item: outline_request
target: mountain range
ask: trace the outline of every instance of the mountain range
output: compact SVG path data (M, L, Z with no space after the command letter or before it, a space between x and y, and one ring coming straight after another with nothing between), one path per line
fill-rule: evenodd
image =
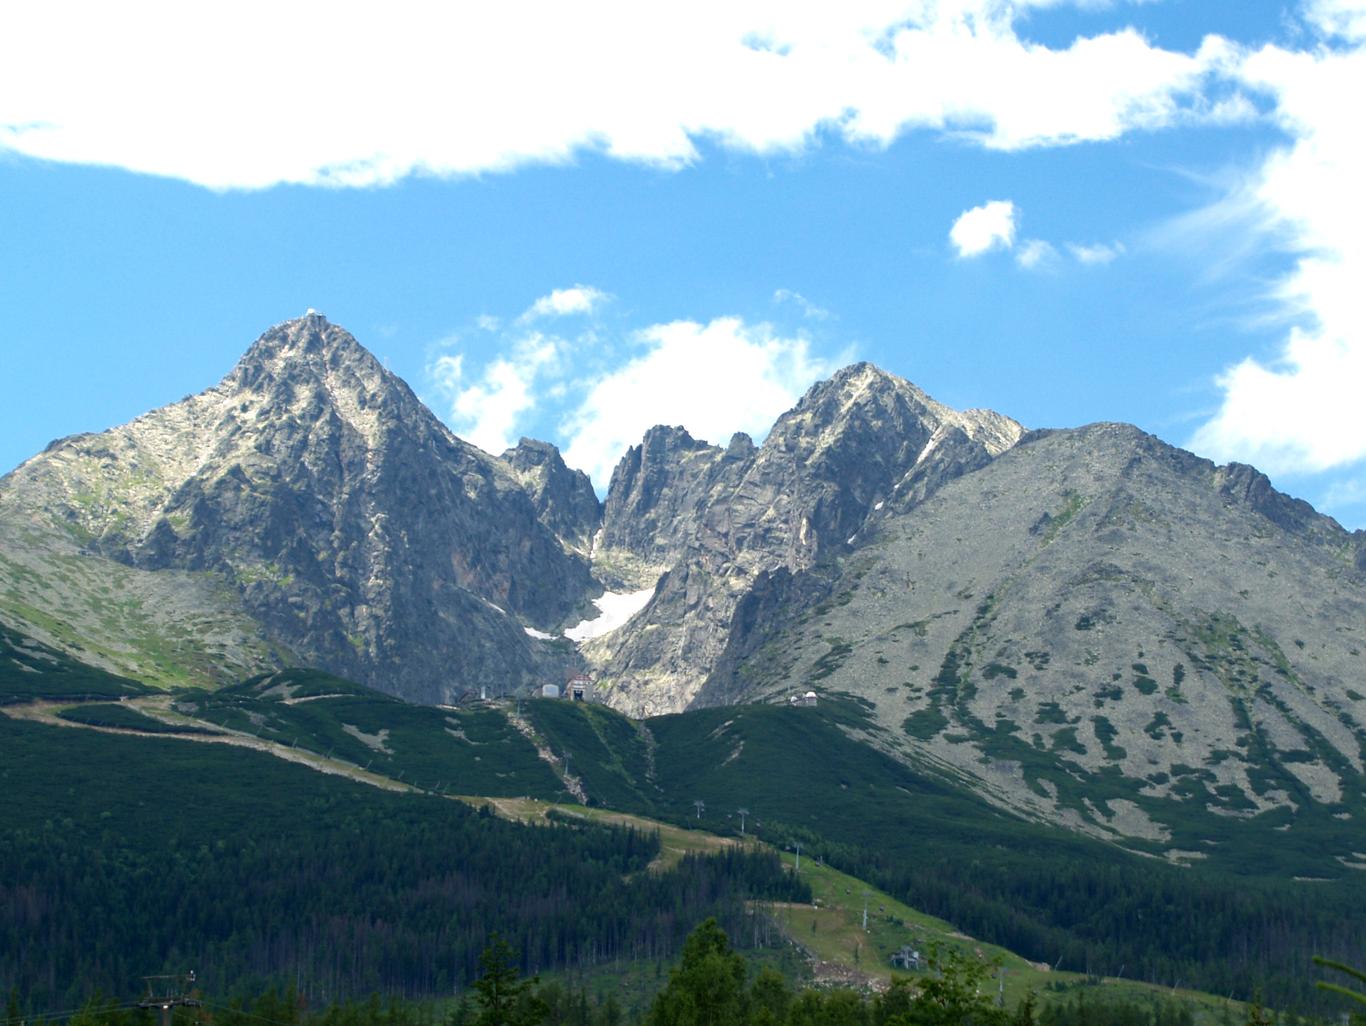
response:
M521 693L587 671L597 699L635 717L788 698L805 691L856 703L867 715L844 729L889 756L970 787L997 805L1180 862L1200 859L1200 823L1253 823L1329 845L1342 866L1366 869L1355 821L1365 814L1366 670L1366 532L1349 533L1244 465L1217 466L1125 424L1035 432L992 410L955 411L871 364L854 364L811 388L759 444L740 433L720 447L669 426L654 427L620 459L603 502L551 444L530 440L496 456L460 440L346 331L314 313L267 330L219 385L108 431L59 440L0 480L0 622L83 662L158 686L216 687L283 666L313 665L416 703L451 704L471 695Z

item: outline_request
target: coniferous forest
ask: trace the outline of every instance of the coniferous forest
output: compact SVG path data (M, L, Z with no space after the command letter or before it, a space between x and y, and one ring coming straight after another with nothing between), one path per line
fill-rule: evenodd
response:
M534 972L634 959L668 959L702 915L736 923L747 897L804 900L804 884L781 868L776 856L734 851L707 858L686 858L670 872L648 871L660 848L657 837L625 829L566 825L523 827L444 798L390 794L258 755L209 745L137 740L134 760L124 738L17 723L0 717L0 821L0 980L36 1008L72 1007L94 994L135 994L143 976L195 968L201 977L241 993L293 981L303 999L326 1003L378 992L398 996L451 994L473 978L480 953L496 931L512 945L520 968Z

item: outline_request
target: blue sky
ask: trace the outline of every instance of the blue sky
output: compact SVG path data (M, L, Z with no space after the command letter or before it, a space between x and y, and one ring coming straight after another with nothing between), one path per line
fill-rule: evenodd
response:
M793 4L663 5L508 5L475 24L434 6L400 5L380 24L328 7L281 14L249 3L220 20L175 5L90 6L77 39L65 8L0 12L0 341L3 354L0 473L64 434L102 429L215 383L265 327L314 307L347 328L406 380L459 434L495 451L524 434L553 440L604 489L615 458L653 422L681 423L714 442L742 429L758 435L813 382L851 359L869 359L956 407L989 406L1036 427L1123 419L1219 461L1249 461L1351 528L1366 527L1366 318L1355 301L1366 272L1363 153L1354 98L1366 95L1366 2L1276 3L1163 0L1145 3L879 0L811 13Z

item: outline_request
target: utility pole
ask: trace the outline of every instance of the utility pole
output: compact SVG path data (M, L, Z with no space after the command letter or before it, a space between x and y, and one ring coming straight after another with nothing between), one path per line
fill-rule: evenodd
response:
M862 928L864 932L867 932L868 926L868 900L870 892L864 889L863 894L864 901L862 919Z
M705 809L705 801L700 799L693 801L693 803L696 809L697 818L700 822L700 817Z
M201 1001L191 995L195 982L195 972L191 971L184 975L168 975L144 977L147 987L147 994L137 1005L142 1009L160 1009L162 1026L171 1026L173 1013L175 1007L201 1007Z
M795 860L795 871L800 872L800 857L802 846L801 842L794 842L795 852L796 855Z
M748 808L739 808L737 812L741 818L741 831L742 837L745 836L745 819L749 813Z

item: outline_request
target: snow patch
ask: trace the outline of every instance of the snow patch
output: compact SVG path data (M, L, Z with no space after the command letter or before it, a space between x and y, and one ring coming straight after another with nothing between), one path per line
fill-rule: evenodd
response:
M884 501L880 501L875 504L874 509L876 511L880 511L885 505Z
M622 626L648 603L654 592L654 587L628 593L606 592L593 602L600 612L599 616L591 620L585 620L564 632L565 637L576 642L581 642L602 636Z
M527 626L523 628L527 635L533 638L543 640L553 640L553 635L543 632L531 627Z

